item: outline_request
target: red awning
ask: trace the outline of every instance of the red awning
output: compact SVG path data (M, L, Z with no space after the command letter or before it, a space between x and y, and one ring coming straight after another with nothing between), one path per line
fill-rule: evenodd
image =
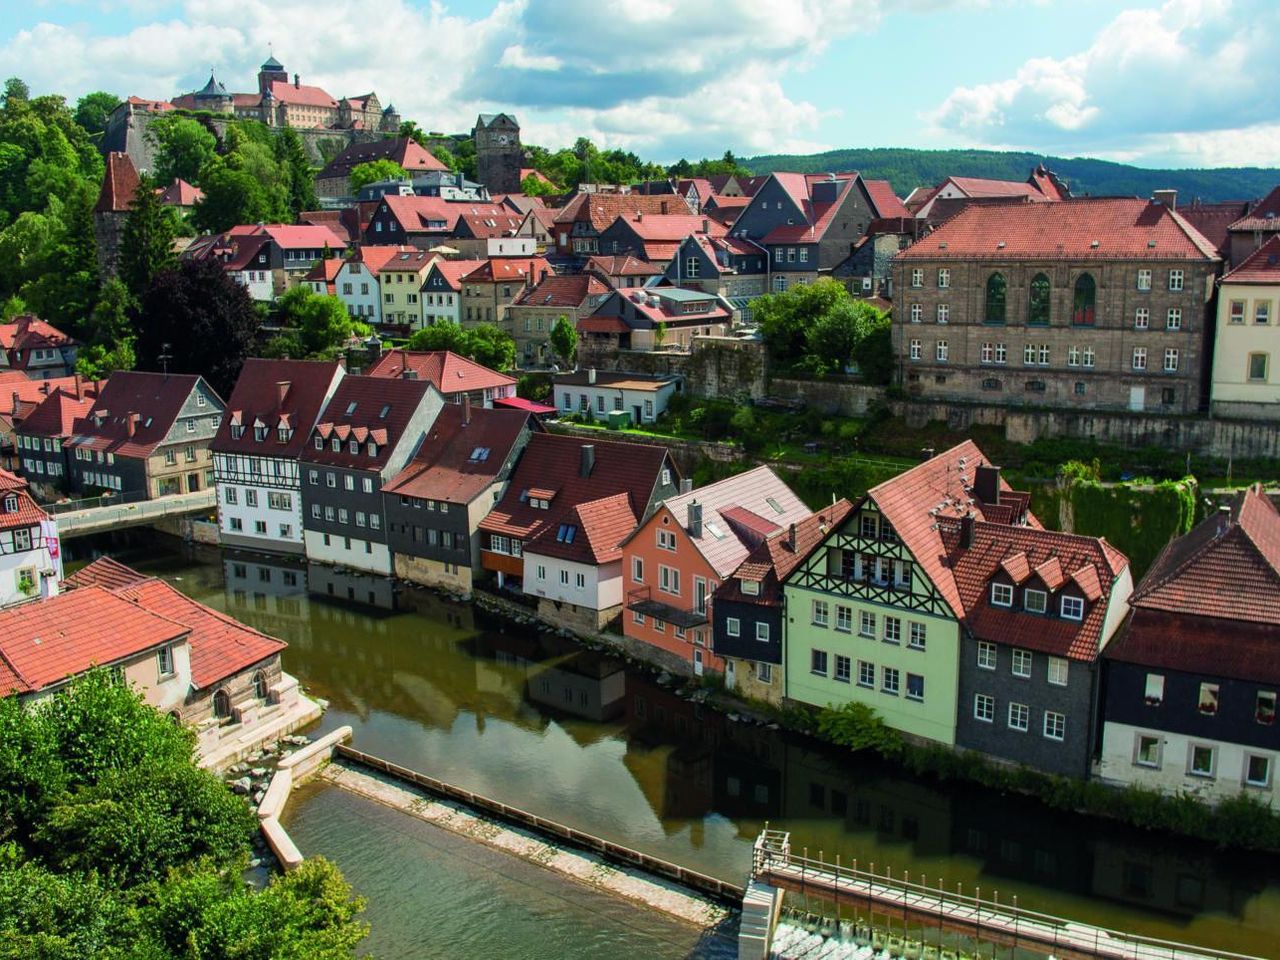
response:
M496 398L491 402L496 406L521 410L537 415L543 415L557 412L555 407L542 404L520 397L506 397L504 398Z

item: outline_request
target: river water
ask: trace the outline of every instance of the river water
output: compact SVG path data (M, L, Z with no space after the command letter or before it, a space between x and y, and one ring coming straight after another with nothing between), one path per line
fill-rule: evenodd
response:
M1070 919L1267 957L1280 954L1280 864L1275 858L1220 852L1201 844L1048 810L1038 803L965 785L911 777L873 758L822 747L801 737L738 722L689 702L611 657L582 650L568 640L495 621L470 607L412 591L395 613L307 596L305 566L247 555L180 552L164 539L117 557L173 581L188 594L290 644L284 667L330 704L320 730L351 724L356 747L416 770L634 848L740 883L746 882L752 841L764 825L791 831L793 848L947 885ZM368 895L379 956L421 956L397 936L442 913L404 890L375 867L383 857L400 877L407 851L430 840L405 841L405 820L321 788L305 793L289 817L304 852L329 854ZM629 931L621 917L592 909L565 924L590 922L594 950L642 935L653 940L649 956L685 956L667 927ZM518 924L565 906L553 898L528 904ZM463 940L458 950L439 948L433 956L480 955ZM546 956L589 956L562 949Z

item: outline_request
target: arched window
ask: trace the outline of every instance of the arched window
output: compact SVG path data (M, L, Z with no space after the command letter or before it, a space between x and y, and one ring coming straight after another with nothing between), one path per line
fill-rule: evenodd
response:
M265 701L268 697L268 686L266 676L262 671L257 671L253 677L253 684L254 694L257 698Z
M1027 324L1032 325L1048 325L1050 321L1050 302L1051 286L1048 278L1044 273L1039 273L1031 280Z
M213 714L215 718L222 719L230 717L231 713L231 704L229 695L224 689L220 689L214 693L213 702Z
M1006 323L1007 282L1001 273L997 272L990 275L986 287L986 299L985 322L989 324L998 324L1002 325Z
M183 721L180 711L174 710L169 712L168 716L173 723L178 726L182 726Z
M1089 273L1083 273L1077 279L1074 287L1072 321L1076 325L1094 325L1095 317L1096 283Z

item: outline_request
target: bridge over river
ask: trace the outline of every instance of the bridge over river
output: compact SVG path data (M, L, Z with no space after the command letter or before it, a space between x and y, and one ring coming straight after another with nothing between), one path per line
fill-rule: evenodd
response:
M43 508L56 517L59 536L63 540L135 526L153 524L160 519L208 513L216 507L216 490L211 487L200 491L170 495L154 499L133 500L105 497L60 504L47 505Z

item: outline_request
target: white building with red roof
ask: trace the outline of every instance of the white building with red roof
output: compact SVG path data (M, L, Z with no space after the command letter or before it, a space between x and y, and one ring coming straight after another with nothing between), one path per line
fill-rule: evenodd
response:
M24 480L7 471L0 469L0 607L8 607L57 594L62 568L61 551L56 524L49 515L35 503Z
M78 342L47 322L29 314L22 314L0 325L0 373L11 370L23 372L29 379L36 380L68 376L74 372Z
M1222 278L1219 284L1211 385L1211 406L1215 416L1251 418L1273 420L1280 414L1280 287L1280 233L1274 233L1262 245Z
M450 351L412 351L393 349L382 354L366 373L369 377L396 378L427 381L437 388L448 403L461 404L465 399L477 408L490 408L494 400L516 396L516 379Z
M367 323L376 324L383 322L382 296L379 278L381 270L404 248L400 246L361 244L342 263L335 273L333 282L335 294L344 305L350 315Z

